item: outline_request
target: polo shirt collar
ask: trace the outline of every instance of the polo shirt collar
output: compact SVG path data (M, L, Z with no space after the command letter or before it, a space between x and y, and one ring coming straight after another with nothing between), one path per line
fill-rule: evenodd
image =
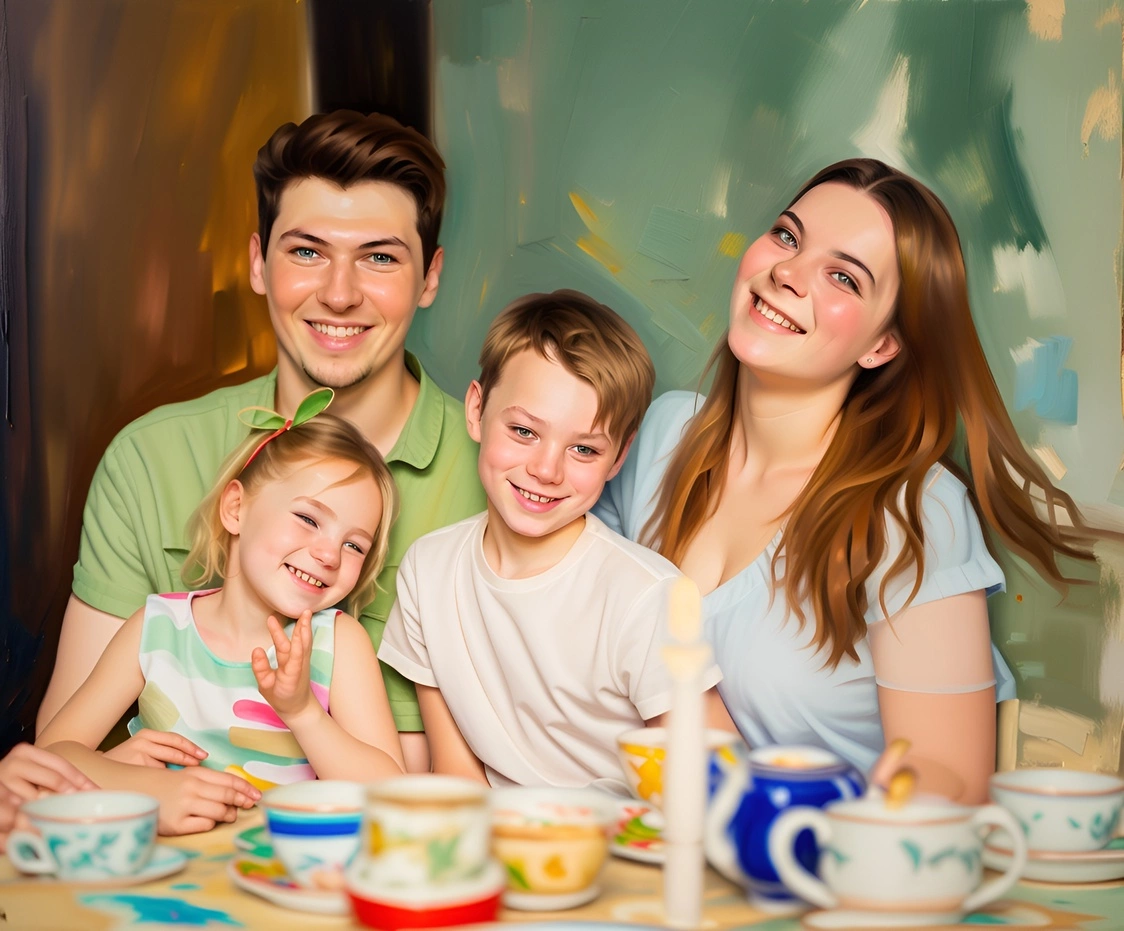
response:
M420 470L428 467L434 459L439 445L445 412L443 392L427 374L416 357L408 351L404 353L406 367L419 381L419 394L397 441L386 458L390 461L399 461Z

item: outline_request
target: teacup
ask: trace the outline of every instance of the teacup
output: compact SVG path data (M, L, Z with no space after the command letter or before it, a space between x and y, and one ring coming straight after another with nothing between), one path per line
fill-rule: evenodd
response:
M631 792L634 797L662 810L663 794L663 775L666 752L667 729L663 727L643 727L624 732L617 737L619 759ZM706 729L706 739L708 754L709 785L711 794L727 769L735 765L738 759L734 749L742 743L739 735L733 732L716 729Z
M140 793L119 791L88 791L78 793L48 796L24 804L21 809L39 834L21 830L11 831L7 844L8 857L16 868L27 873L56 875L60 879L79 882L104 880L135 875L147 865L154 849L159 805L155 798Z
M506 867L508 882L505 904L512 908L556 909L576 906L595 897L599 891L595 884L607 856L609 831L614 821L616 806L608 796L592 789L520 788L494 789L491 796L492 810L493 855Z
M892 810L878 797L833 803L825 809L793 808L780 815L769 834L769 853L783 882L803 899L827 909L839 908L886 915L926 916L934 921L955 923L965 914L1003 895L1017 882L1027 863L1027 844L1016 820L997 804L973 808L942 802L910 803ZM982 884L983 827L998 828L1010 835L1013 852L1012 861L1006 873ZM822 882L796 859L793 841L803 830L811 828L820 847L819 868Z
M447 776L417 774L391 779L368 786L360 857L355 872L356 882L383 890L431 886L471 880L480 875L488 864L491 827L487 799L488 787L470 780Z
M1012 813L1021 825L1031 851L1084 852L1104 848L1112 839L1124 805L1124 780L1106 774L1060 769L1024 769L994 774L989 782L991 799Z
M798 744L755 748L733 767L717 790L705 820L705 848L707 859L725 877L745 887L753 907L767 912L792 912L803 907L781 880L767 849L769 833L778 813L795 806L823 807L831 802L858 797L864 789L863 777L851 764L826 749ZM819 850L810 830L796 838L796 856L807 869L814 869Z
M355 782L325 780L300 782L278 787L264 793L259 803L264 811L274 853L294 882L302 887L321 889L338 889L343 887L343 872L358 852L363 803L363 786Z

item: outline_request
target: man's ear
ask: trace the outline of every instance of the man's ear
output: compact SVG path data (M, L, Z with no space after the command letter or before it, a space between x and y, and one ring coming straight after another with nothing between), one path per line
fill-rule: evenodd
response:
M634 432L623 445L618 455L616 462L608 475L606 481L613 479L619 472L623 465L636 435Z
M265 261L259 233L255 232L251 235L249 246L250 270L250 283L253 291L260 295L265 295L266 291L265 285L264 266Z
M433 255L426 273L424 288L419 298L417 306L422 308L429 307L435 299L439 284L439 280L443 265L443 247L438 246Z
M866 369L875 369L887 363L897 356L901 350L902 346L900 338L895 328L891 328L884 333L877 343L861 356L858 360L859 366Z
M237 536L240 532L240 525L243 508L245 501L245 488L239 480L235 479L229 482L221 494L219 504L219 514L222 525L232 536Z
M467 431L472 439L479 444L482 436L481 424L483 405L482 388L478 380L473 380L468 388L465 399L465 414Z

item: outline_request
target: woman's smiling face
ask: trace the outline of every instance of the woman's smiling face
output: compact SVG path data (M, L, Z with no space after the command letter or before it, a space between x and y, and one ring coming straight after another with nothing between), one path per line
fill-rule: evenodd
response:
M886 211L870 195L844 184L828 182L810 190L779 217L772 229L751 244L741 260L731 299L729 346L741 363L754 371L782 376L791 381L825 385L853 373L856 364L872 367L896 355L896 340L885 341L900 283L893 226Z

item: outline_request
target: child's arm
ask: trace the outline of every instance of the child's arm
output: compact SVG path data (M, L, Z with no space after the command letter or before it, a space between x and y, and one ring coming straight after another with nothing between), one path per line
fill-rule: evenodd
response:
M41 733L36 745L46 747L66 759L104 789L132 790L152 795L160 801L159 830L165 834L191 833L210 829L219 821L234 821L237 807L250 808L261 793L247 782L231 774L194 767L179 771L162 771L108 759L95 748L143 690L144 681L138 659L144 612L143 607L126 621L105 650L90 675Z
M267 621L277 655L277 669L270 667L264 650L256 649L251 660L260 691L295 737L318 778L369 781L404 773L402 753L378 661L366 632L355 619L341 612L336 616L334 658L330 694L331 715L325 712L311 691L309 673L312 648L311 615L307 610L298 620L290 642L274 617Z
M439 690L433 687L417 685L417 695L426 735L429 743L434 773L460 776L488 784L485 769L465 740Z

